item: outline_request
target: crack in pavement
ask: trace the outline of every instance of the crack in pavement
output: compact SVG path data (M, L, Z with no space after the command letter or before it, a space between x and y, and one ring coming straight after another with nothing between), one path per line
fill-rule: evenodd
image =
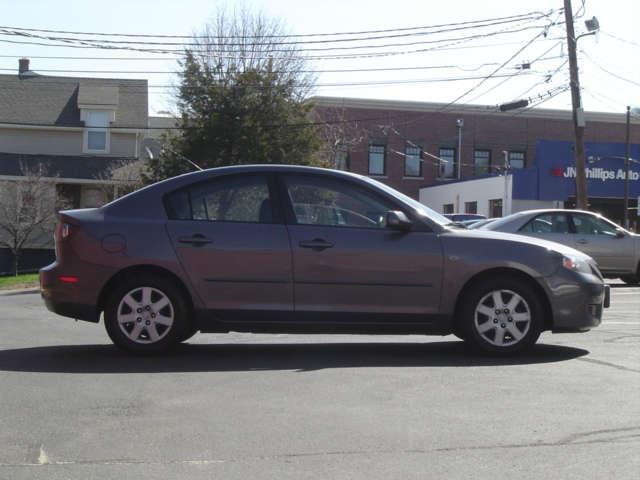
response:
M40 463L0 463L0 467L10 468L25 467L40 467L86 465L207 465L231 463L311 457L334 456L357 456L395 454L415 454L446 453L460 451L477 451L499 449L515 449L582 445L616 443L630 443L640 439L640 426L614 429L608 429L572 434L560 440L551 442L532 442L528 443L446 447L430 449L368 450L353 450L291 453L259 456L249 456L241 458L213 459L162 460L110 459L65 460L55 461L48 458L46 462ZM623 434L606 438L600 438L579 440L583 438L606 434Z
M609 367L624 371L627 371L636 373L640 373L640 369L635 369L621 365L616 364L600 360L590 358L586 358L582 357L580 358L576 358L576 360L595 364Z

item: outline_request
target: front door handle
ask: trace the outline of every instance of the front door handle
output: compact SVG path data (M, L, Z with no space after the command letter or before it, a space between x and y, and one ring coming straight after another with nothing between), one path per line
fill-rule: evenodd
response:
M191 236L182 236L178 238L179 243L183 243L192 244L192 245L199 246L207 244L212 243L212 240L201 234L195 234Z
M317 238L311 240L300 241L299 246L303 248L309 248L315 251L321 251L334 246L334 244L323 239Z
M587 244L589 243L588 240L584 239L581 239L577 240L577 243L582 244Z

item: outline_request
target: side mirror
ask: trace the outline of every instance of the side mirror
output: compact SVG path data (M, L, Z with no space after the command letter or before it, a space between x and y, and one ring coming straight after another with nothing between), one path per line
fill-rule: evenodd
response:
M403 231L407 231L411 229L412 223L406 215L401 211L392 211L387 211L386 218L386 224L388 228L395 230Z
M618 238L624 238L625 236L625 232L622 230L618 230L620 229L616 230L615 237Z

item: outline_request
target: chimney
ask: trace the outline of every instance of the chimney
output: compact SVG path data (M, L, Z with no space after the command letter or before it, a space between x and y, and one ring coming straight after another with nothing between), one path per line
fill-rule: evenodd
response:
M27 58L20 58L19 61L19 69L18 73L19 75L25 73L29 71L29 66L30 60Z

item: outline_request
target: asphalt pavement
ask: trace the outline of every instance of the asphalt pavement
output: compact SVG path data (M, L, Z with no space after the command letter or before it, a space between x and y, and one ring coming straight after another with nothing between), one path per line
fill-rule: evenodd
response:
M544 334L531 354L502 360L470 353L456 337L200 334L168 356L134 357L122 354L110 344L102 325L77 322L47 312L37 294L0 296L0 479L259 479L466 479L475 478L640 479L640 289L616 285L602 326L584 334Z

